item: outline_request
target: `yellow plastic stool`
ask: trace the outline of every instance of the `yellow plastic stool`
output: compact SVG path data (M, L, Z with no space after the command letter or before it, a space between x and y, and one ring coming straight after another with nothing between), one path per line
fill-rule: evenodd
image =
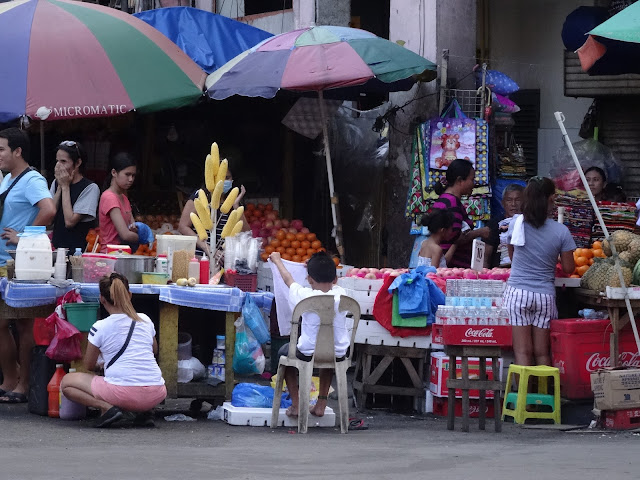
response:
M561 424L560 390L559 369L547 366L524 366L511 364L508 371L502 416L502 421L507 416L513 417L515 424L524 424L526 420L531 418L542 419L551 419L557 424ZM538 394L547 394L547 377L553 377L554 381L553 406L553 412L531 412L527 411L528 384L530 377L541 377L545 379L538 381ZM514 394L509 395L512 385L512 379L515 374L519 375L516 397L517 397L515 409L508 408L508 403L514 403L507 401L509 397L513 398ZM529 395L530 399L537 396Z

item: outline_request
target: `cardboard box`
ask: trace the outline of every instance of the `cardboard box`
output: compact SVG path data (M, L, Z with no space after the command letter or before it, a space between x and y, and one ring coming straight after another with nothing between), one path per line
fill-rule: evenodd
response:
M430 380L430 390L435 397L448 397L447 379L449 378L451 366L449 357L442 352L431 352ZM479 358L469 358L469 378L473 379L477 379L479 375ZM493 380L493 372L491 363L489 360L486 366L487 380ZM462 378L462 371L461 358L458 358L456 368L456 378ZM479 390L469 390L470 398L479 398ZM503 359L499 357L499 375L501 381L502 377L502 367ZM493 398L494 392L490 390L486 390L486 398ZM456 398L462 398L462 390L456 389Z
M638 408L640 407L640 369L605 369L591 374L591 384L594 395L596 408L603 410L620 410Z

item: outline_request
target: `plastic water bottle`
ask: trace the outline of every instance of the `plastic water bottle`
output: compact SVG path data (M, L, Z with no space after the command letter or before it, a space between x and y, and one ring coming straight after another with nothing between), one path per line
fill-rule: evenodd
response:
M488 316L486 307L482 306L477 309L477 314L476 316L478 325L488 325Z
M60 385L65 373L63 366L63 364L56 364L56 370L47 386L48 396L48 416L54 418L59 418L60 393Z
M68 399L64 395L60 388L60 394L59 417L64 420L78 420L82 419L86 417L86 407L83 405ZM74 373L77 369L70 368L68 373Z
M466 310L466 315L465 313L466 320L465 324L470 325L478 325L478 312L476 308L472 307L468 307Z
M493 306L492 306L489 313L488 324L489 325L498 325L499 323L499 312L497 307Z

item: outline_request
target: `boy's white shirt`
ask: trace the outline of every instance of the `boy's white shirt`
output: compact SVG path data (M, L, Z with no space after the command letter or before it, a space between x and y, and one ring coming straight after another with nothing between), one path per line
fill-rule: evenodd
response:
M334 339L335 353L336 357L341 357L345 355L350 344L350 336L347 329L346 318L347 312L339 312L338 307L341 295L346 295L346 291L340 286L334 285L329 292L325 292L308 287L304 287L294 282L290 287L289 292L289 302L292 309L301 301L312 296L330 295L334 295L334 305L335 315L333 327L334 327ZM304 355L310 356L314 354L317 335L320 324L320 318L316 313L310 312L302 314L302 324L297 345L298 350Z

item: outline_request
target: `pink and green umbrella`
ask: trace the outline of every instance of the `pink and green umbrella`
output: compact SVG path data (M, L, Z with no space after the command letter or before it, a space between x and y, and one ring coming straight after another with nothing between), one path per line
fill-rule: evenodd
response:
M322 121L332 218L335 229L336 246L343 262L345 261L337 206L338 200L335 194L323 96L325 92L336 98L346 98L358 93L389 92L408 90L417 81L432 81L436 75L436 65L428 60L401 46L364 30L335 26L313 26L272 37L245 51L208 76L206 83L207 93L211 98L220 100L235 95L254 97L273 98L280 89L298 92L317 92Z
M113 116L135 110L150 112L193 104L201 96L206 74L183 52L172 42L158 31L141 20L118 10L94 4L68 0L16 0L0 4L0 91L0 123L25 115L42 120Z
M436 64L395 43L364 30L335 26L315 26L282 34L268 39L242 53L208 76L206 83L208 95L214 99L223 99L233 95L273 98L280 89L303 92L345 89L345 93L364 92L389 92L407 90L419 79L429 81L434 79L436 74Z

